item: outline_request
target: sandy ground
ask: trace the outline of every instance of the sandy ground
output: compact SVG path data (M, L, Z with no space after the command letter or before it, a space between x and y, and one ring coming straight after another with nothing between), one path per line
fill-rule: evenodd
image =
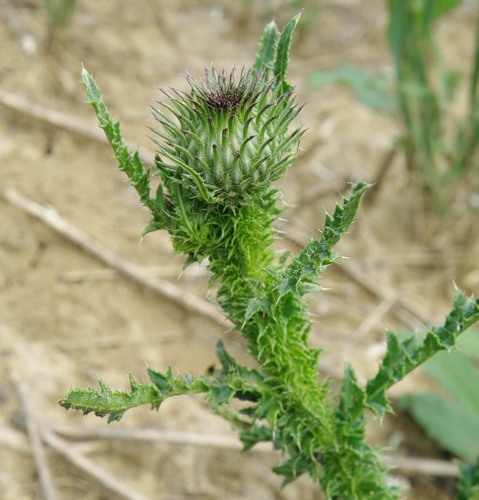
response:
M212 414L200 397L167 401L158 414L143 407L132 411L105 432L123 429L129 438L75 440L74 432L104 432L106 421L65 411L56 404L70 387L95 385L98 376L117 388L127 388L129 371L140 381L146 378L145 365L164 370L170 364L179 372L202 373L214 362L214 344L222 334L236 357L246 359L240 340L210 318L192 313L113 270L74 243L3 199L0 205L0 499L11 500L42 498L42 490L27 434L28 421L41 434L58 439L42 449L60 499L112 499L121 497L65 456L68 452L88 458L96 472L113 474L121 486L134 491L128 498L175 499L320 499L319 490L305 477L282 491L279 479L270 470L278 456L258 451L244 454L234 449L192 444L134 440L128 431L146 428L221 437L229 443L234 436L227 423ZM84 126L93 132L97 127L92 111L86 104L79 78L81 62L97 77L112 114L121 120L124 135L132 146L152 151L147 126L153 124L148 105L160 97L159 86L187 87L181 73L197 74L210 62L227 67L252 63L263 26L273 15L281 26L295 13L287 2L167 1L159 0L80 2L67 35L49 50L45 44L47 16L39 0L0 1L0 92L14 94L30 103L22 113L0 103L0 186L12 189L44 207L49 207L82 233L152 275L175 284L203 300L208 297L206 272L198 268L181 274L182 257L173 256L167 235L158 233L139 241L149 217L116 169L109 147L80 133ZM320 370L335 386L345 360L351 362L361 379L374 374L384 347L384 329L409 330L440 321L450 306L454 281L468 292L479 291L479 277L474 267L478 246L472 211L440 224L418 210L417 195L411 190L401 158L396 158L373 198L367 198L356 223L339 250L349 258L324 276L325 293L311 301L311 311L319 316L311 343L325 347ZM391 69L383 34L387 18L381 1L337 0L323 3L322 10L294 47L290 72L300 102L307 102L301 120L306 128L301 156L284 183L285 200L292 204L284 230L301 241L318 234L325 214L352 180L376 181L379 166L399 133L398 124L361 106L344 88L311 89L306 80L310 71L347 61L375 71ZM372 442L391 447L391 454L445 458L405 415L370 427ZM473 2L468 2L439 28L448 61L460 70L466 69L467 58L472 55ZM396 472L406 488L405 498L452 498L455 484L450 480ZM79 132L46 123L45 109L70 115ZM420 374L412 374L392 395L429 387ZM41 105L42 120L31 115Z

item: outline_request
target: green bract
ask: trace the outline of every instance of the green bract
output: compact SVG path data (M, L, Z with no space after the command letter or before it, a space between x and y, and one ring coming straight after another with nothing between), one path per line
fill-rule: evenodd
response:
M188 191L187 196L201 197L204 201L235 205L280 178L293 162L297 151L302 130L298 128L288 134L288 126L301 109L294 106L291 89L283 92L281 82L274 78L267 82L265 70L255 74L252 69L247 70L243 66L238 78L235 67L229 74L224 70L219 71L213 66L210 70L206 69L203 77L198 83L188 74L186 78L191 88L189 93L162 90L170 103L159 103L170 112L168 114L154 106L153 115L163 125L161 130L152 129L160 140L154 139L160 150L156 163L163 180L180 183Z

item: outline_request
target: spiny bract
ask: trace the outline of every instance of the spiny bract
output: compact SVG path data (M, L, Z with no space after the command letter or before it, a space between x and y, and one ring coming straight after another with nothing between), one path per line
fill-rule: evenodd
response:
M162 124L162 130L152 129L162 140L153 139L160 149L156 162L161 177L173 177L182 184L183 189L189 186L190 194L209 202L235 204L280 178L294 161L303 130L299 128L288 134L288 126L301 110L294 105L291 91L282 92L280 83L273 79L268 81L264 71L256 75L243 67L238 79L235 68L228 74L225 70L219 71L214 67L207 69L198 84L189 74L186 78L191 88L189 93L162 90L170 102L159 102L171 113L166 113L153 106L153 116Z

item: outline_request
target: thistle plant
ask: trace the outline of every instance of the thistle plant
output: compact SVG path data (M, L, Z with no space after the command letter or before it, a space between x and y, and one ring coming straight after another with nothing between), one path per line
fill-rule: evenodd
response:
M387 483L387 470L380 462L378 452L364 440L367 409L381 418L391 409L386 394L387 389L439 350L452 348L458 335L479 319L479 303L457 291L453 309L442 327L432 328L421 342L413 338L400 342L391 331L387 336L387 352L376 376L361 387L350 365L346 365L339 395L333 393L327 381L319 379L318 360L320 350L309 347L308 338L313 325L304 296L320 290L319 275L340 257L332 249L352 224L367 184L360 182L326 220L320 240L311 240L297 256L283 255L270 248L277 235L272 225L283 208L282 198L275 184L294 162L303 130L290 125L301 109L295 104L292 85L285 80L293 32L300 18L296 15L281 33L273 22L266 26L253 68L234 71L207 69L200 80L187 76L189 92L163 91L167 99L152 111L160 126L151 130L158 149L153 173L143 166L137 154L131 155L121 137L119 124L112 122L94 78L83 68L82 78L89 100L112 147L121 169L153 216L145 232L167 229L176 252L187 255L186 264L207 260L212 282L218 282L217 299L225 314L245 340L245 344L257 367L252 369L238 364L219 339L216 347L220 368L201 376L177 375L171 367L164 373L148 368L149 383L141 383L130 377L130 392L116 391L100 380L100 389L72 389L60 403L64 407L108 417L108 422L118 421L129 408L149 404L156 410L168 397L202 392L214 411L226 418L237 431L246 450L265 440L282 452L283 461L273 469L289 483L305 472L322 486L327 498L396 498L399 492ZM150 182L152 174L161 180L153 196Z

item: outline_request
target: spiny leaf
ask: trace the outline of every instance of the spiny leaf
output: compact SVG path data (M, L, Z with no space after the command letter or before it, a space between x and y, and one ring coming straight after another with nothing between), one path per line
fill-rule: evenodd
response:
M344 198L343 206L337 205L333 215L327 215L322 237L320 241L312 240L308 243L298 256L294 258L289 266L284 271L276 273L278 299L289 293L297 293L301 295L317 289L317 277L327 267L338 258L332 252L332 248L346 232L353 221L362 198L369 185L365 183L360 183L354 187L350 198Z
M123 415L125 411L131 408L147 404L151 404L153 408L157 409L164 400L163 396L156 387L150 384L141 384L137 382L130 376L131 392L117 391L113 390L106 384L99 379L100 390L92 388L84 389L74 389L68 392L65 398L58 403L66 409L73 409L81 411L85 414L92 412L99 417L109 416L108 422L119 421Z
M213 410L220 406L225 404L230 403L234 396L236 391L227 385L217 385L219 386L214 386L210 388L209 395L209 400L211 403Z
M243 450L247 450L251 448L256 444L260 442L265 442L272 441L273 437L273 432L268 426L263 425L259 426L254 426L249 430L240 432L240 438L244 446Z
M86 90L88 102L94 109L98 119L99 127L103 129L108 140L111 145L119 165L119 170L128 176L130 185L138 192L141 202L150 209L155 209L153 202L150 198L150 191L149 170L142 164L137 151L132 155L125 144L121 135L119 122L113 122L104 101L97 83L91 74L82 66L81 79Z
M284 478L282 485L283 487L288 485L298 477L304 473L308 468L308 463L300 456L294 456L285 462L272 468L276 474L282 475Z
M165 374L147 367L148 375L150 379L160 392L165 399L167 398L184 394L201 393L209 392L209 384L206 377L193 377L188 374L181 376L177 376L173 375L172 367L169 367Z
M367 406L379 416L383 417L390 408L385 395L387 389L400 380L415 368L423 363L438 351L451 349L455 344L457 337L473 324L479 320L479 299L468 298L457 288L453 308L447 317L443 326L433 328L428 332L423 341L418 341L414 338L409 338L401 342L392 332L387 332L387 351L376 376L368 382L366 387L367 397Z
M281 88L282 92L288 92L292 87L292 85L286 81L286 75L289 62L289 55L293 33L299 21L301 14L298 14L292 18L286 26L281 34L278 44L275 64L274 67L274 74L278 81L281 82Z
M217 341L216 350L217 357L221 364L223 368L223 373L227 374L235 370L238 366L238 364L234 358L227 352L223 342L221 339Z
M364 390L359 384L352 368L348 363L346 363L340 393L340 399L335 412L335 416L339 432L344 433L348 433L350 427L357 424L357 419L361 416L364 409L364 404L366 396Z
M351 196L349 198L345 198L342 206L338 204L332 217L327 218L321 241L321 245L327 250L329 250L335 245L336 245L349 228L352 223L353 222L363 196L369 187L369 183L361 182L354 186Z
M260 41L253 70L253 72L256 76L260 71L265 71L265 76L268 77L269 73L273 68L274 59L278 41L279 31L275 22L272 21L266 25Z
M479 332L470 331L458 339L457 348L449 352L440 352L424 364L423 370L447 391L447 395L426 394L410 394L400 398L396 402L399 408L410 412L418 423L425 429L426 433L434 439L445 449L460 457L474 460L479 454L479 394L477 390L479 386L479 368L474 365L479 359Z

